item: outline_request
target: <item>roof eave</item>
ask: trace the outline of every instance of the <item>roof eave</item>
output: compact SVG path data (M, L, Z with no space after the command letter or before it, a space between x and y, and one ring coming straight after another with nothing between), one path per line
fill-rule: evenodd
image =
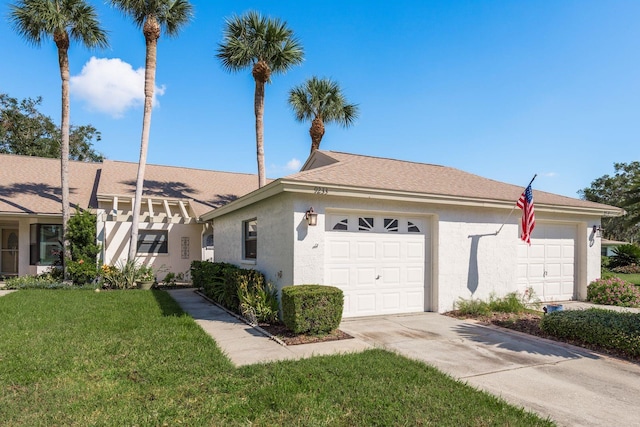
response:
M289 192L316 195L332 195L336 196L388 200L422 203L504 209L512 209L516 206L514 201L422 193L395 190L379 189L292 180L281 178L224 206L204 214L200 219L205 221L213 219L250 205L282 192ZM610 210L595 207L563 206L535 202L536 211L541 212L602 216L607 217L624 215L625 211L614 207Z

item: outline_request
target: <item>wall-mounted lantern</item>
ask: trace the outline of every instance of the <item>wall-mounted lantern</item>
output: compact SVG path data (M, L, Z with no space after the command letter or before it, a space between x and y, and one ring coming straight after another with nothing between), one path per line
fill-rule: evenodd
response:
M317 224L317 218L318 214L313 210L313 207L311 207L306 211L305 218L307 221L309 226L316 226Z

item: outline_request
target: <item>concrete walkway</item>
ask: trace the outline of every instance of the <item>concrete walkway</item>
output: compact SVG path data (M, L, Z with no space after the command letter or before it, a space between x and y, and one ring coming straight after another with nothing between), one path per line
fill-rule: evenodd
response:
M348 340L284 347L202 298L191 289L169 290L172 296L217 343L235 365L242 365L330 354L358 351L374 347L383 348L434 366L457 379L501 397L511 403L550 418L561 426L598 426L610 424L621 426L634 426L640 424L637 410L640 406L640 365L614 359L580 348L493 327L483 326L470 321L463 321L434 313L344 319L339 328L356 338ZM577 304L569 303L565 309L587 308Z
M213 337L218 345L234 364L238 366L282 360L297 359L321 355L355 352L370 348L372 346L361 340L354 339L290 346L285 347L211 303L190 289L177 289L168 291L185 312L192 316L196 322L206 332Z

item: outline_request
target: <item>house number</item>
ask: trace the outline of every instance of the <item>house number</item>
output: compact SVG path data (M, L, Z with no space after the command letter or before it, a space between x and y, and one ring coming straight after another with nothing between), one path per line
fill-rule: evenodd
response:
M314 193L317 194L325 195L329 193L329 191L327 187L314 187Z

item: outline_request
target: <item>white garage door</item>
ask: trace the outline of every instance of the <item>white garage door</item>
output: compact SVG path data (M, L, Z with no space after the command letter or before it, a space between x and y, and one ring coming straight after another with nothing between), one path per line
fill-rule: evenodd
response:
M544 302L561 301L575 299L575 254L577 230L576 225L548 224L536 224L531 239L531 247L522 241L518 247L518 282L521 288L532 287L538 297Z
M353 215L338 215L329 223L326 238L325 265L325 283L343 289L345 301L343 317L348 317L398 313L421 312L425 310L425 221L397 218L391 216Z

